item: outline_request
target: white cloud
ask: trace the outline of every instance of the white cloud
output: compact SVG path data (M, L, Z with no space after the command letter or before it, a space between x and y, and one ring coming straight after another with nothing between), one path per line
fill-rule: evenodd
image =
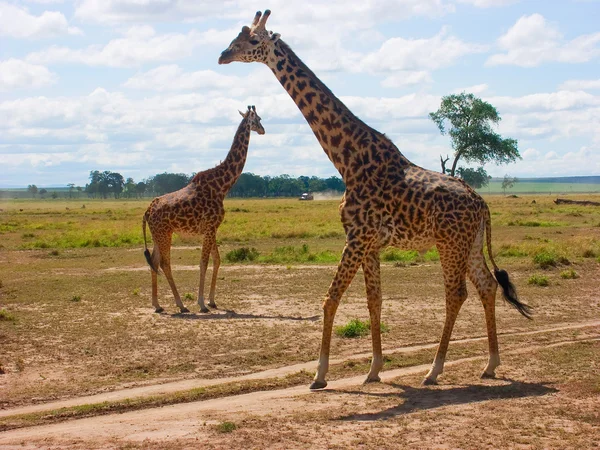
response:
M481 94L484 92L488 91L489 87L488 84L482 83L484 84L479 84L466 87L460 88L455 89L453 92L458 94L464 92L476 94Z
M593 90L600 89L600 78L595 80L569 80L560 85L560 89L577 91L578 90Z
M38 88L52 84L57 81L57 76L51 72L44 66L32 64L18 59L12 58L4 61L0 61L0 91L6 91L14 89L29 88Z
M407 39L399 37L392 38L385 41L379 50L364 57L361 63L365 69L375 72L395 72L401 70L416 71L433 70L452 65L459 58L466 55L486 51L486 46L467 43L454 36L449 36L447 28L443 28L440 32L431 38L419 39Z
M67 34L82 34L81 30L75 27L70 27L66 18L62 13L53 11L44 11L41 15L37 16L29 13L27 9L23 8L4 2L0 2L0 36L6 36L16 38L24 38L31 39L44 38Z
M580 36L569 41L565 40L562 34L555 25L548 23L541 14L533 14L528 16L523 16L502 36L498 40L498 46L505 52L495 54L489 57L485 64L490 66L499 65L516 65L524 67L535 67L545 62L580 63L590 61L600 55L600 49L597 45L600 41L600 33L594 33Z
M185 34L179 33L157 34L151 26L139 26L128 29L125 37L112 40L103 46L90 46L84 49L76 49L54 46L42 51L30 53L26 58L28 61L46 64L65 63L79 63L94 66L123 67L135 67L146 63L158 61L170 61L190 56L195 48L204 42L203 35L195 31Z
M433 81L429 72L425 71L399 71L401 72L389 76L384 79L380 84L384 87L393 88L416 85L421 84L431 83Z
M513 4L518 2L521 0L457 0L462 3L470 4L476 7L482 8L497 7L505 6Z
M246 24L251 21L256 11L265 9L265 2L250 0L229 0L224 3L207 0L81 0L76 3L75 16L84 21L107 23L143 22L152 21L200 21L213 18L241 20ZM282 21L285 16L291 18L290 23L306 23L339 21L350 27L354 27L357 22L373 23L385 19L401 20L416 16L438 17L455 11L454 4L449 0L383 0L371 3L360 0L331 0L327 2L319 0L292 1L288 0L272 0L268 6Z
M146 90L162 92L175 91L201 90L219 95L228 95L232 97L239 97L255 95L281 94L281 88L274 82L272 74L263 70L256 70L245 76L234 76L226 75L210 70L187 72L177 65L163 65L142 73L138 73L127 80L122 86L132 89Z
M541 154L537 149L533 148L527 148L525 151L521 152L521 156L522 156L524 160L538 160L541 155Z

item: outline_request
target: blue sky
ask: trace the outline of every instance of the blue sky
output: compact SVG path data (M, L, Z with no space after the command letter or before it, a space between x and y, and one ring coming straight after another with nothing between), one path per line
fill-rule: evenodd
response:
M265 65L250 64L217 65L217 58L243 26L250 23L256 10L272 9L267 28L278 33L352 111L376 129L386 133L409 159L424 167L439 171L439 155L451 153L450 143L428 118L428 113L437 109L442 96L463 91L472 92L496 106L503 119L497 130L504 136L518 139L523 160L506 166L486 165L489 174L525 177L600 175L600 0L386 0L272 1L124 0L0 0L0 187L65 185L71 182L84 187L91 170L112 170L137 181L163 171L191 173L214 166L226 156L239 120L238 110L255 103L267 133L263 136L252 135L246 171L264 175L337 175L300 113Z

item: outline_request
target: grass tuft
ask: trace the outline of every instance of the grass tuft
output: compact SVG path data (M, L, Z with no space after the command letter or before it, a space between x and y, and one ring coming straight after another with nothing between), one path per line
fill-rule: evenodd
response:
M531 276L530 276L528 280L528 284L533 285L544 287L548 286L549 282L548 277L544 275L535 274Z
M382 261L391 262L414 263L419 256L418 252L414 250L402 250L392 247L387 247L381 254L380 258ZM438 257L439 260L439 254Z
M75 302L76 303L81 301L81 297L80 295L76 295L71 298L71 302Z
M339 259L339 254L329 250L318 252L311 251L307 243L305 243L300 246L288 246L276 247L273 252L260 258L260 261L266 263L282 264L297 263L326 263L337 262Z
M563 279L575 279L579 278L579 274L573 269L571 268L562 272L561 271L560 277Z
M253 247L252 248L246 247L240 247L242 248L235 249L229 252L225 256L225 260L229 262L242 262L253 261L257 259L259 255L258 251Z
M217 432L222 433L230 433L237 429L237 425L234 423L229 421L225 421L215 426Z
M338 326L335 329L336 334L341 337L348 338L354 338L363 336L368 334L370 330L370 321L361 321L360 319L356 318L351 320L346 325ZM380 327L382 333L386 333L389 331L389 327L383 322L381 322Z
M547 269L551 267L555 267L560 264L569 265L570 261L566 257L557 255L557 254L551 251L545 251L545 250L535 254L533 258L533 262L539 267L543 269Z
M16 317L11 313L10 312L3 309L1 310L0 311L0 321L16 322Z

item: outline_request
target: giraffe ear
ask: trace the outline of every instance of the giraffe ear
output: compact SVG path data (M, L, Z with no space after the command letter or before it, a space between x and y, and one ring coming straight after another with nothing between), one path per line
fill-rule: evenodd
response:
M242 113L242 112L238 110L239 114L243 117L245 117L244 113Z
M278 33L272 33L271 37L270 38L273 43L274 43L279 40L280 36L280 34Z

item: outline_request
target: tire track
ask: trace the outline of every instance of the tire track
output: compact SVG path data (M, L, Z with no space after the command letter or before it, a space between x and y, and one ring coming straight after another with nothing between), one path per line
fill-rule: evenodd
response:
M57 444L56 440L66 442L128 441L139 442L146 440L165 441L184 438L191 438L203 432L199 425L209 422L214 423L214 418L225 414L229 416L238 413L269 415L275 414L279 415L292 414L298 411L306 412L307 404L315 410L323 410L340 404L340 396L344 393L324 394L329 390L339 390L361 385L365 375L361 375L329 382L328 390L313 392L303 386L271 391L260 391L241 395L130 412L75 420L60 423L6 431L0 434L0 446L11 445L16 447L24 442L42 441L46 444ZM385 383L401 377L425 373L431 365L427 364L381 372L381 381ZM600 337L566 341L525 347L505 352L505 354L520 354L548 348L564 346L584 342L600 341ZM477 356L447 362L446 367L487 359L487 356ZM310 399L310 396L320 396L320 402L308 403L302 399Z
M305 370L311 372L316 370L317 361L311 361L262 371L240 376L211 379L192 379L132 388L110 392L39 404L0 410L0 418L15 415L35 413L69 407L150 396L161 395L203 387L208 387L228 383L281 377ZM527 331L522 331L500 334L498 338L518 336L524 336L591 327L600 326L600 320L594 320L576 323L566 323L551 327ZM406 346L384 350L383 354L406 353L427 349L435 349L439 343L435 342ZM330 360L331 365L343 363L347 361L372 357L371 353L361 353ZM478 342L487 340L487 336L480 336L450 341L454 344L462 344ZM446 365L451 364L450 360ZM427 364L428 369L431 364ZM305 390L305 386L300 387Z

